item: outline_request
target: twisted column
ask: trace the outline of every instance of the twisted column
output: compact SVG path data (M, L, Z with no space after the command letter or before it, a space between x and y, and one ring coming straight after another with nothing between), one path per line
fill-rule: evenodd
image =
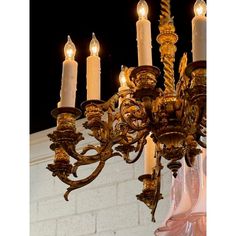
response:
M160 45L161 61L163 62L164 68L164 78L165 92L164 90L165 95L171 96L175 96L176 93L175 90L174 65L176 48L175 44L178 40L178 36L175 32L175 27L173 23L173 19L171 17L170 4L170 0L161 0L161 9L160 22L159 27L160 33L157 37L157 41Z
M171 12L170 9L170 0L161 0L161 12L160 19L167 18L165 19L169 18L170 19Z
M174 70L174 58L165 56L163 59L164 69L164 83L165 89L164 93L170 95L175 95L175 87Z

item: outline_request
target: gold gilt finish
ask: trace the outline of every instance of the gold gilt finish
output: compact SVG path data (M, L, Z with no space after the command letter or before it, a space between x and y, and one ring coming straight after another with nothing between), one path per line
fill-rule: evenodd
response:
M164 66L164 78L165 92L164 90L165 95L170 96L174 96L175 94L175 88L174 69L174 65L176 48L175 44L178 40L178 37L176 33L175 35L175 27L173 23L173 19L171 18L170 5L170 0L161 0L161 8L160 23L159 27L160 33L157 37L157 41L160 45L161 61L163 62Z
M187 54L184 53L179 65L179 79L175 87L174 68L175 54L178 37L175 33L175 28L170 13L170 0L161 0L160 33L156 39L160 44L161 60L164 65L164 91L156 85L161 71L155 66L143 66L126 68L125 73L128 77L128 89L112 96L108 101L92 100L84 102L81 106L87 121L82 125L89 131L89 135L93 137L96 145L88 144L79 153L76 149L77 144L83 140L83 134L76 131L76 120L82 115L78 108L58 108L52 111L52 115L57 119L57 128L53 133L48 135L52 143L50 147L55 153L54 162L47 167L54 175L69 186L64 196L68 201L68 195L71 191L82 187L92 182L101 172L107 160L115 156L122 157L126 163L131 164L135 162L140 158L146 143L146 137L150 134L157 148L155 153L156 163L152 175L143 175L138 178L143 182L143 191L137 195L138 199L143 202L151 209L152 221L155 221L155 212L158 202L163 198L160 189L162 164L161 158L168 160L167 166L172 172L175 178L181 165L180 161L183 157L190 168L193 164L195 157L201 152L199 146L206 147L205 139L206 135L206 61L187 63ZM96 167L92 173L84 178L78 180L78 173L81 166L87 165L97 163ZM120 97L122 97L121 105L117 106Z

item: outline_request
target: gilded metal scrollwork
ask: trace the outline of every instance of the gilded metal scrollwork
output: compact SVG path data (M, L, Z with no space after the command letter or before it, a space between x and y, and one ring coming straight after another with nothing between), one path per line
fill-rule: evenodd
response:
M82 104L82 109L87 120L83 125L96 144L88 144L79 153L75 148L84 138L82 133L76 131L76 120L81 116L81 112L78 108L65 107L54 109L52 115L57 121L57 129L48 135L52 143L50 147L55 153L54 162L46 167L51 171L53 176L57 176L60 180L69 186L64 196L67 201L69 193L90 183L97 178L103 169L107 160L115 156L123 158L126 163L131 164L139 160L146 144L146 138L150 133L156 148L155 156L156 162L152 174L140 175L139 180L143 182L143 191L137 195L138 200L144 202L151 210L152 220L156 221L154 216L158 202L163 198L160 189L162 164L161 157L169 161L167 166L172 172L175 178L181 165L180 159L184 158L187 165L192 168L196 156L201 152L199 145L206 148L206 130L207 126L206 107L206 61L198 61L187 64L187 54L184 53L179 66L179 80L175 86L174 68L175 54L178 37L175 33L174 21L170 13L170 0L161 0L160 33L156 39L160 45L161 59L164 65L164 91L156 85L161 72L156 66L145 65L123 69L128 78L127 83L129 89L115 94L108 101L92 100L87 101ZM75 180L70 177L77 178L81 166L97 163L97 165L93 172L83 179ZM117 106L119 98L123 98L121 104Z

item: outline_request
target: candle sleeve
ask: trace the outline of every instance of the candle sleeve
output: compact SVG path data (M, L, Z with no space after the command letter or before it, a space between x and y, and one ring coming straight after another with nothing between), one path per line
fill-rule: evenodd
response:
M147 139L147 144L145 145L144 154L144 173L147 174L152 174L153 170L156 164L155 152L155 144L150 136L148 136Z
M195 16L192 21L192 51L193 61L206 60L206 17L200 16Z
M100 85L100 75L101 71L100 64L100 57L96 56L89 56L88 58L87 56L87 61L86 65L87 67L86 71L87 85L87 100L97 99L99 100L101 99L100 90L101 92Z
M60 93L61 99L59 103L59 107L75 107L76 92L77 82L77 62L73 60L65 60L63 63L62 78L62 82L61 89Z
M151 34L151 25L150 21L146 19L141 19L143 20L138 20L136 23L137 40L138 58L138 64L139 66L144 65L152 65L152 53Z

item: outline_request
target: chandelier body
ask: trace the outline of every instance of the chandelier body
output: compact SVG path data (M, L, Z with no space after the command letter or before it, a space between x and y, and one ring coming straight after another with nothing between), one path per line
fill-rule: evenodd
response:
M161 157L169 161L167 166L172 172L175 178L181 165L180 161L183 157L190 168L193 164L195 156L202 152L198 145L207 148L202 138L206 136L206 61L197 61L187 64L187 56L185 52L179 64L179 80L175 85L174 66L176 48L175 44L178 39L170 12L170 0L161 0L160 33L157 37L157 41L160 45L161 60L163 64L164 90L156 86L161 73L158 67L147 65L143 65L133 68L125 68L124 72L127 79L127 89L117 92L106 102L94 99L83 102L80 109L71 107L60 107L53 110L52 115L57 121L57 128L53 133L48 135L53 143L49 146L55 153L54 163L48 165L48 169L63 182L69 186L64 196L68 201L68 195L71 191L82 187L92 182L101 172L107 160L115 156L120 156L129 164L136 162L140 157L147 142L146 138L150 134L155 146L155 165L152 170L152 174L140 175L139 180L143 182L143 191L137 196L138 200L142 201L151 209L152 221L156 221L154 216L158 201L162 199L161 188L161 171L163 167L161 163ZM80 153L76 151L77 144L84 139L82 133L76 131L76 120L81 116L83 111L87 120L83 125L85 129L90 130L90 135L97 141L97 145L86 145ZM76 177L79 166L98 163L94 171L85 179L74 180L70 176ZM75 160L71 163L70 158Z

